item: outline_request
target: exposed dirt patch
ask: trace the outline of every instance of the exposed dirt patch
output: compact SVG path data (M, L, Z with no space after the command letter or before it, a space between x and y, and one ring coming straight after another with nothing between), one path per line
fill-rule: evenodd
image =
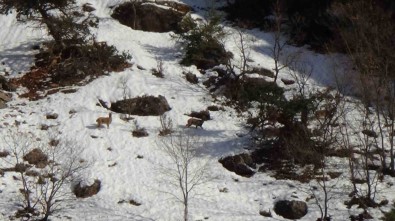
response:
M25 87L29 91L19 96L23 98L27 98L30 100L37 100L42 98L46 96L46 91L50 89L55 87L55 85L51 85L50 82L46 81L50 75L48 69L44 68L38 68L40 69L36 69L32 70L24 75L24 77L11 79L11 82L17 86L18 87Z

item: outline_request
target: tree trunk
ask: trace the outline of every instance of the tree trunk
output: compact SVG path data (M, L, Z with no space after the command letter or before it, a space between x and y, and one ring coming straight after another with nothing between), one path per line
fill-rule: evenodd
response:
M188 199L186 199L184 203L184 221L188 221Z
M56 30L55 26L53 25L52 18L44 9L40 8L38 10L42 18L42 21L46 26L50 35L52 36L56 44L56 45L61 46L62 44L62 38L60 34Z

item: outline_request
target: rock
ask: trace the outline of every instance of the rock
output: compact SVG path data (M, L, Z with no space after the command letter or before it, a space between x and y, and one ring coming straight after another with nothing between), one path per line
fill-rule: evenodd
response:
M295 83L295 81L293 80L285 79L281 78L281 81L286 85L291 85Z
M189 72L187 73L185 73L185 77L187 81L193 84L197 84L199 82L197 77L196 75Z
M111 16L122 24L137 30L152 32L170 32L168 31L180 32L182 31L179 24L183 18L189 11L185 11L185 7L178 7L184 10L174 10L171 8L176 8L177 3L173 2L168 8L161 6L157 4L145 4L141 2L127 2L120 5L115 8L113 13Z
M76 196L76 197L81 198L85 198L90 197L97 194L100 191L101 187L101 181L99 180L95 180L93 184L89 186L81 186L81 183L75 186L73 191Z
M48 119L57 119L58 118L58 114L54 113L50 113L52 114L47 114L46 117Z
M378 137L377 133L371 130L364 129L366 130L362 130L362 133L369 137L376 138Z
M0 109L3 109L7 107L7 106L6 102L5 102L1 100L0 101Z
M0 100L2 100L6 102L7 102L11 101L12 97L12 95L7 93L1 92L0 90Z
M280 200L275 203L274 210L277 214L287 219L293 219L291 220L299 219L306 215L308 210L307 204L305 202L292 200L293 201L285 200Z
M272 217L272 216L270 211L266 211L262 210L260 212L259 210L259 214L262 216L267 217Z
M254 175L255 173L249 166L255 167L251 157L247 154L239 154L241 155L230 156L223 158L222 157L219 161L224 167L230 171L234 172L239 175L245 177L250 177Z
M6 103L10 101L12 97L10 94L3 92L0 91L0 109L6 108L7 106L7 104Z
M145 68L140 65L137 65L137 68L140 70L147 70Z
M270 70L265 68L258 67L254 67L251 72L252 73L256 73L260 75L268 77L273 78L275 77L275 73L274 75L273 71Z
M91 12L96 10L90 3L86 3L82 6L82 10L85 12Z
M42 124L40 128L42 130L48 130L49 128L49 126L45 124Z
M171 110L171 109L165 97L160 95L158 97L150 96L145 96L133 98L131 99L121 100L111 104L111 110L118 113L134 115L143 116L159 116L163 114L167 111Z
M132 131L133 138L134 137L139 137L137 138L141 137L145 137L149 136L148 132L143 128L144 129L140 129Z
M219 106L211 105L207 107L207 110L212 111L219 111L224 109L219 107L217 107Z
M11 154L7 151L5 149L4 151L0 151L0 158L4 158L8 156L9 155Z

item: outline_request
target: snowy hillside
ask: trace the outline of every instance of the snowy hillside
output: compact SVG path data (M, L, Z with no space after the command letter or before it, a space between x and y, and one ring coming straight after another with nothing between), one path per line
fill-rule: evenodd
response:
M212 119L204 123L203 128L185 127L188 118L185 114L195 111L205 110L209 105L222 105L212 97L202 83L209 76L201 74L196 67L180 66L181 52L171 33L157 33L134 30L121 24L110 16L112 7L127 0L78 0L79 4L90 3L95 9L94 14L99 17L99 25L95 31L98 41L105 41L119 50L130 52L132 66L121 72L113 72L94 80L85 86L71 86L67 88L77 89L75 93L56 93L34 102L17 96L25 91L19 88L5 109L0 109L0 135L5 138L16 121L21 122L17 129L24 133L29 133L45 142L55 139L73 142L72 148L81 148L80 157L88 162L89 166L81 175L83 184L90 185L97 179L101 181L101 188L98 194L88 198L74 198L61 204L60 209L49 218L54 221L67 220L121 221L126 220L153 221L169 221L182 220L183 206L170 193L180 196L179 189L166 180L166 168L172 167L169 157L161 149L163 137L158 135L161 125L158 116L133 116L135 121L123 121L120 114L114 113L109 128L96 126L96 118L107 116L109 111L97 104L99 99L109 104L125 97L129 98L146 95L164 96L172 109L166 114L173 120L174 129L198 137L198 156L194 165L206 165L205 182L196 188L196 195L191 200L189 209L191 220L234 221L287 220L273 212L274 202L283 199L298 199L304 201L311 196L310 187L316 185L314 181L304 184L290 180L277 180L268 173L256 173L252 178L245 178L225 169L218 161L222 157L241 153L254 147L249 140L248 130L244 126L245 119L229 107L223 106L224 110L210 112ZM0 71L9 72L8 78L17 77L28 71L34 61L32 46L49 39L45 29L38 29L16 21L15 14L0 16L0 64ZM316 87L324 87L331 83L330 67L334 61L341 62L336 55L317 54L306 49L288 47L289 52L300 50L301 58L314 64L314 70L309 85ZM0 220L8 220L16 211L20 202L19 181L15 180L16 173L7 172L0 179ZM273 69L273 61L270 55L270 46L273 40L272 34L254 30L243 30L251 39L251 56L253 65ZM359 214L364 210L354 207L348 210L343 203L344 197L352 190L346 179L349 174L343 173L344 179L330 180L329 185L335 185L330 211L333 220L347 220L351 214ZM392 202L395 198L394 187L389 184L395 181L388 178L387 182L378 184L378 202L384 198ZM225 45L228 50L237 53L237 32L233 27L224 26L228 34ZM308 214L299 220L315 220L321 215L315 200L308 200ZM163 61L164 79L152 75L150 70L157 67L158 59ZM204 9L206 0L177 0L199 9ZM131 136L136 124L146 130L150 136L139 138ZM186 81L183 73L188 71L198 76L200 83L195 85ZM382 216L379 208L368 210L376 221ZM0 158L0 169L9 167L10 158ZM271 211L272 217L261 216L259 211ZM192 12L195 17L205 15L203 10ZM57 119L47 119L47 114L58 114ZM0 137L0 151L7 144ZM334 159L333 165L338 166L342 160ZM129 204L130 200L138 202L140 206ZM49 126L48 130L41 130L43 124ZM390 205L380 208L389 211ZM288 77L285 71L280 76ZM279 86L286 86L280 81ZM336 168L341 171L346 169Z

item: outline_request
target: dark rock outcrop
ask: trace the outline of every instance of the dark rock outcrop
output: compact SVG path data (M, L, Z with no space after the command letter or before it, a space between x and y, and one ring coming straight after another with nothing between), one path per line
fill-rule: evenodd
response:
M183 18L191 9L190 7L186 5L173 2L162 2L162 6L154 3L134 2L127 2L120 5L115 8L113 13L111 16L122 24L132 28L136 30L141 30L151 32L170 32L168 31L180 32L181 30L179 23Z
M111 104L111 110L118 113L142 116L159 116L163 114L167 111L171 110L171 109L165 97L160 95L158 97L150 96L145 96L133 98L131 99L121 100Z
M239 154L239 155L224 157L226 158L221 158L219 161L224 167L230 171L234 172L239 175L245 177L250 177L254 175L256 173L250 168L255 168L255 164L249 154Z
M307 204L305 202L292 200L293 201L286 200L282 200L275 203L274 210L277 214L287 219L296 220L294 219L299 219L306 215L308 210Z

